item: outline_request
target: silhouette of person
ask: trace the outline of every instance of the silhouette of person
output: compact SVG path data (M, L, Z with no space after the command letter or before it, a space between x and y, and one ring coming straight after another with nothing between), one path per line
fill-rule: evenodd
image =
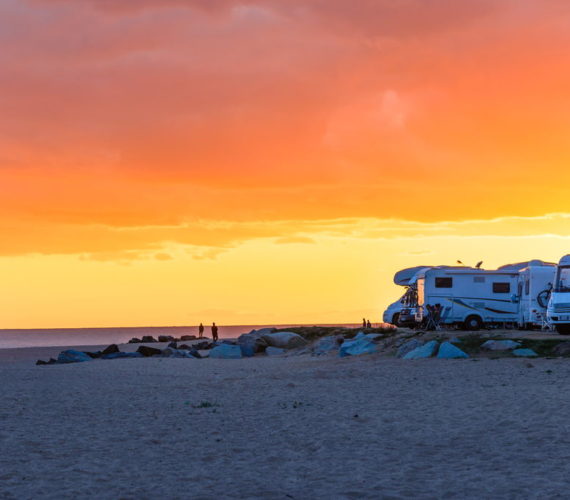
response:
M367 324L366 325L366 320L367 319L363 318L362 323L362 327L365 328L366 328Z
M212 325L211 329L212 331L212 337L214 342L218 341L218 328L214 322Z
M370 320L367 320L366 324L366 328L370 329L371 328L371 324Z
M203 324L201 322L198 328L199 334L199 338L203 338L204 328Z

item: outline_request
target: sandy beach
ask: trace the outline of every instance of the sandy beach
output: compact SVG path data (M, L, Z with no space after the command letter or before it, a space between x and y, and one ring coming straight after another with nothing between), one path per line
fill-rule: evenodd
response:
M56 354L62 348L1 349L0 498L335 498L539 498L565 496L570 482L565 476L568 460L567 417L570 405L565 388L570 375L570 363L564 359L399 360L375 354L343 359L333 356L260 357L238 360L130 359L35 367L34 360Z

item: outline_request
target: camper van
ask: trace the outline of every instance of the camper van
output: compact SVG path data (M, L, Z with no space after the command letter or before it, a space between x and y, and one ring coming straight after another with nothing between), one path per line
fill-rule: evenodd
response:
M467 267L448 267L442 266L419 271L409 285L415 285L417 291L416 322L420 324L427 318L429 308L436 306L441 310L440 324L460 326L469 330L477 330L485 326L503 326L507 324L517 324L519 320L519 299L518 295L519 271L500 270L492 271Z
M570 254L562 257L556 269L554 284L548 305L547 312L548 321L553 325L560 334L566 335L570 335Z
M550 292L555 279L556 268L556 264L539 261L530 261L528 266L520 270L520 278L518 292L520 299L520 314L518 326L523 329L546 328L548 325L546 314Z

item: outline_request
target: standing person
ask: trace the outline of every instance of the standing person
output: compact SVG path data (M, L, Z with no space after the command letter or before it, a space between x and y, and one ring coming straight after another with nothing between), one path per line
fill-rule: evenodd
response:
M371 324L370 320L367 320L366 324L366 328L370 329L371 328Z
M366 328L366 320L367 319L363 318L362 323L362 327L365 328Z
M212 337L214 342L217 342L218 340L218 328L214 322L212 325L211 329L212 331Z
M203 338L204 328L203 324L201 322L198 328L199 332L199 338Z

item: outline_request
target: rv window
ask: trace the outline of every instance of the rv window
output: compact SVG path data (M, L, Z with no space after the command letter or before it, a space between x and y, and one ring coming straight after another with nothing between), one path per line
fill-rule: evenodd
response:
M493 293L510 293L510 283L498 282L494 282L493 285Z
M436 277L435 280L435 287L438 288L452 288L453 284L453 279L450 277Z
M528 280L526 281L525 282L525 295L529 295L530 291L530 281Z

